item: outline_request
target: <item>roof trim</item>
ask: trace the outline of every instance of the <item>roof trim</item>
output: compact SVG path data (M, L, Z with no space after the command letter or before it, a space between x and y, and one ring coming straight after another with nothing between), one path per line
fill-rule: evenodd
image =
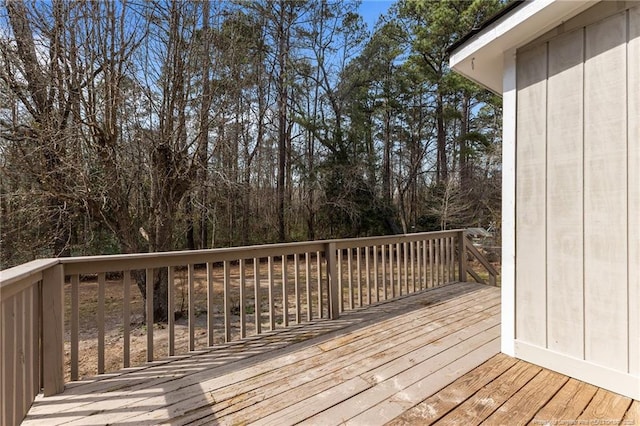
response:
M599 2L592 0L575 0L571 1L553 0L527 0L501 13L490 22L485 24L473 34L465 36L466 40L457 44L450 52L450 67L459 73L498 94L502 94L504 59L505 52L513 52Z
M513 0L495 14L491 16L483 22L481 24L479 27L474 27L467 33L462 37L447 48L446 53L449 54L455 50L474 36L504 16L508 15L511 11L523 5L526 0Z

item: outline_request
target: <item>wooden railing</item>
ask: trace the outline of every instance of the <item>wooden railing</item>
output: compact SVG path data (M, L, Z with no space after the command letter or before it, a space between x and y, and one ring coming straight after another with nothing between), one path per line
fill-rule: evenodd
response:
M464 250L468 257L476 260L485 270L489 280L489 284L496 287L496 283L498 272L482 253L475 247L469 239L466 236L463 238ZM478 283L486 284L486 281L476 272L472 268L468 268L466 272Z
M488 270L494 284L496 271L468 241L461 230L391 236L293 243L205 250L37 260L2 272L0 279L0 356L0 424L18 424L29 409L35 395L42 389L45 396L62 392L65 381L160 359L284 328L314 319L337 319L341 312L456 281L465 281L467 272L480 282L479 276L467 264L467 256L474 256ZM154 324L153 301L160 287L144 283L165 283L168 317L166 325ZM144 298L135 286L140 283L145 290Z

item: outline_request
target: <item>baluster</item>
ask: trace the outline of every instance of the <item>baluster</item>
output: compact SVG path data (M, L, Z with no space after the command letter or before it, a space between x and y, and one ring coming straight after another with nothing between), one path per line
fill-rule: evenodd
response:
M171 356L175 355L175 275L175 270L173 266L169 266L168 269L168 338L168 355Z
M188 351L195 351L195 295L194 270L194 264L188 264L187 267L188 273L187 277L188 289Z
M70 345L70 368L71 372L70 377L72 381L78 380L79 376L78 370L79 366L78 349L79 351L79 275L76 274L71 276L71 301L70 336L71 340ZM124 301L124 307L125 311L128 311L128 305L126 298ZM128 326L125 333L125 337L128 337Z

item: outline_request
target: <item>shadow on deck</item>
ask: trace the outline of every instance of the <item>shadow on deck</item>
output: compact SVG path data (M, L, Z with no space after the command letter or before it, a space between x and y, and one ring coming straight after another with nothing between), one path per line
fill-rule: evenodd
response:
M38 396L23 424L201 424L232 424L256 422L262 424L288 424L304 421L315 424L338 423L351 419L360 423L379 423L384 419L377 413L379 406L398 399L405 411L499 352L499 289L471 283L457 283L344 313L339 320L317 320L230 344L216 346L210 350L97 377L91 380L69 384L63 394L45 398ZM408 405L407 397L416 401Z
M500 323L500 289L469 283L455 283L345 313L336 321L318 320L199 352L69 385L63 394L45 398L38 396L23 424L130 424L302 424L405 425L456 424L464 425L569 424L640 424L640 402L607 391L499 353Z

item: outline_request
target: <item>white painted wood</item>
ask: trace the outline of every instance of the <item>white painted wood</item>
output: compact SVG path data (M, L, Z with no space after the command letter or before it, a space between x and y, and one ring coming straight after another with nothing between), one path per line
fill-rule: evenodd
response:
M462 74L497 93L505 93L501 59L504 52L523 46L565 21L594 5L594 0L575 0L569 1L547 0L536 0L523 4L507 16L490 25L454 51L450 58L450 66Z
M546 229L546 179L546 111L547 45L543 44L518 53L517 62L517 141L516 224L516 272L516 338L541 346L546 346L546 249L545 239Z
M515 350L516 356L549 369L592 384L599 387L636 399L640 399L640 378L636 376L589 361L573 357L529 344L529 343L516 340L515 345Z
M628 181L628 263L629 313L629 373L640 378L640 260L640 208L640 142L640 89L640 6L629 9L629 31L627 51L628 105Z
M504 69L502 103L503 112L502 123L503 132L502 137L502 184L501 237L502 241L501 254L501 289L502 299L501 322L501 352L514 357L515 326L515 216L516 212L515 199L516 175L515 171L516 161L516 103L517 96L516 83L516 55L514 49L504 53L503 64Z
M585 274L585 353L587 361L620 371L627 371L628 359L627 241L624 237L627 233L627 171L626 88L626 14L620 14L586 27L585 101Z
M584 34L582 29L556 38L548 42L548 63L547 133L547 213L546 228L547 250L547 319L548 347L553 350L582 359L584 349L583 268L583 83Z

